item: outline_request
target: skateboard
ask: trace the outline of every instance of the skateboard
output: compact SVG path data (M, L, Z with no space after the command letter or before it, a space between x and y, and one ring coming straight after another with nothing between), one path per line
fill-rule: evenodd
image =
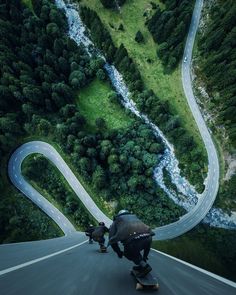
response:
M145 277L139 278L141 277L137 277L138 271L132 270L131 271L131 276L132 274L136 281L136 290L150 289L151 290L158 290L159 288L159 284L157 278L152 272L148 273Z

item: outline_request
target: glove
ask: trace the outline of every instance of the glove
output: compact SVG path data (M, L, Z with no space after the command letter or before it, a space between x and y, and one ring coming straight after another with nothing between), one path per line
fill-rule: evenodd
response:
M123 256L123 251L118 251L120 252L117 252L118 257L121 259Z

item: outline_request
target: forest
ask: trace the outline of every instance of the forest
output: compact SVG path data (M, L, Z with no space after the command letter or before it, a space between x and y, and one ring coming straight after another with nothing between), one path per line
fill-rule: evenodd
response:
M180 60L182 59L185 40L189 27L191 19L193 9L194 1L184 0L161 0L161 2L166 5L163 11L158 4L156 7L156 10L152 17L146 21L149 30L153 37L154 41L159 44L157 54L168 71L172 70L178 65Z
M133 211L151 226L161 225L174 221L185 212L171 201L153 180L153 167L157 165L164 151L163 143L154 136L150 128L131 114L126 112L132 119L129 128L110 129L103 118L97 118L93 129L88 129L87 118L80 113L79 98L76 104L79 93L96 79L107 80L103 66L104 62L95 56L89 57L82 46L78 47L67 35L67 24L64 14L49 0L33 1L33 12L18 1L0 1L0 41L0 62L1 66L0 89L0 159L1 163L0 186L1 191L0 208L0 243L6 243L49 238L62 235L60 229L43 213L20 193L11 186L7 177L7 162L11 154L18 145L33 138L47 140L60 146L69 159L72 166L86 184L95 190L109 202L114 200L118 202L117 211L123 206ZM82 8L82 16L89 28L94 41L105 54L108 60L115 63L124 76L140 109L148 114L174 142L187 163L193 162L187 168L182 165L190 180L200 188L204 175L201 176L206 159L202 159L202 151L197 149L193 138L182 128L179 118L172 114L168 103L159 100L152 90L145 89L139 71L123 45L115 47L109 34L96 14L87 8ZM34 156L25 163L23 171L28 180L36 183L41 189L45 189L64 209L64 213L71 217L78 228L83 229L92 219L71 192L66 190L53 166L43 156ZM213 230L206 226L199 226L190 238L194 240L192 244L184 237L179 246L170 242L170 248L175 250L187 246L190 252L196 249L196 240L205 245L208 250L214 252L215 257L220 256L224 264L233 272L235 253L235 234L221 230ZM223 96L214 102L221 110L225 110L223 100L229 102L228 106L233 106L233 69L234 39L226 36L233 36L234 29L232 13L236 10L232 1L228 1L219 9L214 12L214 16L222 25L232 29L225 37L223 43L228 46L227 52L228 56L224 61L226 74L221 76L222 86L220 82L213 85L213 80L208 79L209 89L219 91ZM166 3L166 12L172 11L178 15L173 3L187 2L189 1L161 1ZM120 104L120 99L115 92L110 92L109 99L114 105ZM210 47L214 49L211 58L220 58L219 46L214 48L214 40ZM236 182L234 177L227 188L233 197ZM209 64L212 68L212 77L218 75L219 68L213 70L213 64ZM195 263L199 260L199 250L190 262ZM210 37L215 31L212 24L209 28ZM228 3L232 4L233 12L227 11ZM202 39L202 56L208 47L204 48ZM228 96L224 93L222 84L227 90ZM163 43L165 39L157 39L158 43ZM166 65L170 67L168 55ZM206 61L210 62L206 53ZM228 128L230 129L234 118Z
M203 26L200 31L200 35L198 39L198 49L194 63L194 69L197 75L197 79L203 82L204 87L209 95L210 100L203 98L203 103L210 113L213 114L215 122L213 127L216 134L223 128L226 131L224 137L220 137L222 148L227 150L233 154L235 153L236 141L236 134L235 130L236 122L236 72L235 68L236 46L236 22L235 18L236 8L236 2L230 0L224 1L218 0L215 4L206 9L208 16L205 20ZM234 173L231 178L223 182L219 190L216 202L216 206L222 206L226 209L234 209L235 206L236 176Z
M108 61L114 63L125 79L132 93L132 97L137 104L140 111L146 113L149 117L164 133L174 145L177 157L180 161L180 167L191 183L195 185L198 191L201 192L204 188L203 183L206 173L205 164L207 161L206 157L201 148L197 145L195 140L182 126L181 121L178 116L173 114L170 109L170 105L168 101L160 100L151 89L145 89L140 73L134 61L130 58L126 49L123 44L116 48L108 31L101 21L96 12L85 6L81 6L81 17L90 30L91 35L95 43L105 54Z
M126 129L110 130L106 128L103 120L96 120L97 129L89 133L86 128L86 118L80 114L79 106L75 105L75 99L79 91L96 78L104 79L103 61L95 56L89 57L85 50L67 36L67 23L63 14L50 0L33 1L34 13L19 2L1 0L1 49L0 61L1 65L0 130L0 142L1 162L6 163L12 151L20 144L29 138L43 138L60 144L66 154L70 155L71 162L84 180L92 187L105 196L106 200L117 200L119 204L137 212L143 219L151 225L161 225L175 220L184 213L183 209L175 205L156 184L153 179L153 168L158 162L163 152L163 144L157 140L149 128L136 118L132 128ZM13 228L8 225L13 217L19 217L19 213L13 208L18 206L12 189L3 193L1 200L1 210L6 213L0 217L2 232L2 242L10 237L13 242L16 238ZM7 170L1 168L1 179L9 186L6 176ZM137 89L143 86L137 78L132 88ZM27 240L34 239L36 235L21 235ZM115 56L122 55L125 49L121 47ZM114 94L113 103L120 103ZM20 222L21 232L26 227ZM156 206L150 206L151 202ZM71 202L69 197L66 201Z
M51 202L54 202L54 204L59 205L58 208L73 224L76 229L78 230L86 228L89 224L94 223L94 220L89 214L83 205L79 201L78 203L78 198L70 187L64 179L59 174L56 167L51 163L42 155L38 154L38 155L29 156L29 158L25 159L23 166L22 173L28 181L30 181L33 185L35 184L43 193L46 192L46 197L51 195L52 199L47 199Z
M236 145L236 67L235 61L236 59L236 5L235 1L228 0L226 1L217 1L215 6L214 4L211 9L210 19L207 26L198 42L201 58L200 63L200 71L205 77L205 83L207 87L207 91L213 96L211 101L213 108L217 108L218 112L217 124L225 126L230 140L235 149Z

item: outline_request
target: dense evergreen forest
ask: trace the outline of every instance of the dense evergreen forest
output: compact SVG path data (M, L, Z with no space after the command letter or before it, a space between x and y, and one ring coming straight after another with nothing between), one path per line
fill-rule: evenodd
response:
M49 199L50 202L55 201L58 206L58 208L73 224L77 229L86 228L89 222L89 224L94 222L93 218L89 214L85 207L79 202L78 203L78 198L70 187L64 179L57 172L57 168L41 155L33 155L26 159L23 166L22 173L27 179L37 185L37 188L44 189L42 194L47 193L46 198L49 194L53 199Z
M236 147L236 17L236 2L232 0L225 1L218 1L211 7L210 14L210 19L198 43L201 57L200 64L200 68L201 72L205 77L204 81L207 86L207 90L212 96L211 102L218 111L218 116L217 120L219 125L224 125L227 130L228 136L234 147Z
M159 225L171 222L177 219L185 211L173 203L156 184L153 179L153 168L158 162L163 152L163 144L155 138L151 130L136 118L129 129L109 130L103 120L96 120L96 130L87 132L86 118L82 116L74 101L78 92L95 78L104 79L103 61L95 57L89 57L82 47L78 47L67 35L67 23L64 15L50 0L34 1L33 12L19 2L1 0L1 26L0 30L1 42L1 50L0 61L1 65L0 106L0 137L1 159L6 164L10 154L20 143L30 137L47 139L60 144L66 154L70 155L71 162L84 180L93 187L108 200L117 200L119 205L125 206L140 215L150 225ZM12 217L21 218L19 211L13 209L18 206L12 189L3 192L1 200L1 211L5 212L0 218L2 233L2 240L15 241L17 237L13 228L9 226ZM23 222L19 224L23 239L35 239L35 235L29 233L24 235L27 219L22 218ZM7 170L2 167L1 178L5 191L9 185L6 176ZM143 88L141 82L138 71L133 87L135 89ZM112 103L120 103L115 93L111 97ZM64 199L64 207L70 207L70 197ZM116 54L116 58L126 50L121 47ZM29 213L27 217L34 221L34 216ZM151 96L147 91L146 96ZM19 198L20 202L26 202Z
M165 8L163 11L157 4L156 10L153 16L146 22L147 26L153 37L154 41L158 43L159 45L157 52L158 57L160 58L164 66L169 70L174 69L178 64L183 55L184 43L191 19L193 8L194 1L184 0L161 0L161 2L165 4Z
M203 21L198 40L198 51L196 52L195 69L198 81L202 81L210 99L204 97L202 100L205 108L209 109L209 113L212 113L215 121L213 128L217 134L224 127L226 131L224 137L220 137L222 149L234 154L236 146L236 69L236 21L235 17L236 13L236 2L230 0L224 1L218 0L212 5L208 4L205 8L205 13L207 16L203 17ZM220 187L217 199L217 205L228 209L235 210L236 175L234 174L229 180L225 181Z

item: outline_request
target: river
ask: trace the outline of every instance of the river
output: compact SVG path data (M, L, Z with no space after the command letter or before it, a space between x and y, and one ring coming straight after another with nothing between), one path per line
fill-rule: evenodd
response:
M179 168L179 163L175 156L174 149L172 145L167 140L162 132L146 115L141 113L137 108L135 103L132 99L129 91L121 75L115 67L107 62L103 54L98 50L90 39L86 34L86 29L80 17L78 4L68 2L66 3L62 0L55 0L57 7L64 10L66 15L69 27L68 35L79 45L82 43L89 55L96 54L100 56L105 62L104 68L106 71L116 92L121 95L121 101L125 108L127 108L144 121L147 125L151 127L156 137L160 137L165 146L165 150L160 162L154 170L154 178L157 183L174 202L182 207L188 212L197 204L198 199L202 197L202 194L198 194L193 186L188 181L185 177L181 176L181 172ZM227 228L236 228L236 217L233 213L231 217L219 208L212 208L203 220L203 222L207 223L212 226ZM166 169L170 175L171 181L177 189L178 193L166 186L163 177L163 169Z

